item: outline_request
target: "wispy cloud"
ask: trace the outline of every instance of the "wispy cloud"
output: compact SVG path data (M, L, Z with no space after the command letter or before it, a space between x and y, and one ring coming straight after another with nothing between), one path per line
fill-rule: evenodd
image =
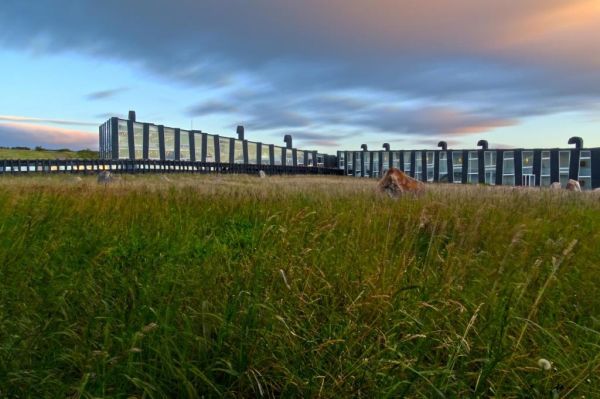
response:
M98 100L102 100L111 98L122 92L129 90L129 88L125 87L122 87L118 88L96 91L88 94L84 97L88 100L94 101Z
M5 115L0 115L0 121L3 121L19 123L29 123L52 124L59 125L82 126L98 126L98 123L94 122L82 121L68 120L58 119L40 118L23 116Z
M57 127L32 124L18 123L9 123L0 123L0 142L6 146L43 146L49 148L68 148L73 149L94 148L98 148L98 134L79 130L67 129Z

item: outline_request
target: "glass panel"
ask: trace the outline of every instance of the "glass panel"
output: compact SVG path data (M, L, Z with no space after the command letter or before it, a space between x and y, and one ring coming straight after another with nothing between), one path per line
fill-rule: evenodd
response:
M230 138L224 137L219 137L220 155L220 162L223 163L231 163L230 156Z
M415 151L415 171L414 178L417 180L421 180L422 172L422 155L421 151L417 151L416 153Z
M309 151L305 153L307 161L307 166L314 166L313 159L313 153Z
M533 151L523 151L522 154L522 159L523 163L522 168L522 173L524 176L529 175L533 175Z
M199 133L194 133L194 141L195 149L194 147L195 158L196 162L201 162L202 160L202 140L203 134Z
M135 159L143 159L143 124L141 123L133 123L134 137L134 143Z
M216 162L216 155L215 146L216 136L210 135L206 135L207 140L206 153L206 162Z
M165 160L175 160L175 133L174 129L165 127L164 130L165 157Z
M463 161L462 152L452 152L453 177L453 182L456 183L462 183L462 169Z
M384 174L389 168L390 156L391 155L389 152L385 152L383 153L382 162L382 170Z
M478 183L478 155L477 151L470 151L468 154L468 178L467 182L473 184Z
M366 178L367 177L371 176L371 160L370 153L365 151L363 152L364 156L364 167L363 165L364 170L363 174Z
M340 169L344 169L345 167L345 153L343 152L341 152L339 156L338 163L338 168Z
M285 148L286 158L286 165L289 166L293 166L293 149L291 149Z
M435 165L434 153L433 151L429 151L427 152L426 153L427 173L427 181L429 182L433 182L434 178L434 163Z
M497 155L496 151L484 151L484 158L485 180L485 184L491 185L495 185L496 179L496 159Z
M448 180L448 167L447 156L447 152L443 151L442 150L439 154L439 181L442 182L447 182Z
M261 164L266 165L270 165L270 154L269 145L263 144L262 143L261 150Z
M189 161L191 158L189 140L189 132L185 130L180 130L180 160Z
M502 184L506 185L515 186L515 177L514 172L515 174L514 163L514 151L507 151L503 153L503 171Z
M568 182L569 178L570 151L559 151L559 169L560 183L564 188Z
M275 146L274 149L274 165L282 165L282 158L283 150L285 150L281 147Z
M591 189L591 151L585 150L587 151L581 151L580 156L579 175L578 179L582 189Z
M118 155L119 159L129 159L129 145L128 141L127 122L128 121L120 120L118 122Z
M411 170L411 152L409 151L405 151L404 154L404 170L402 171L409 173Z
M362 169L361 152L356 152L354 153L355 159L355 176L362 176Z
M251 142L247 142L248 154L248 163L251 164L255 165L258 163L257 161L258 153L257 155L258 147L257 143Z
M234 163L239 164L243 164L244 162L243 149L243 141L239 140L234 140Z
M541 186L549 186L551 183L551 170L550 151L542 151L541 155L540 182Z
M154 125L149 125L148 146L148 158L152 160L160 160L160 151L159 136L158 127Z
M379 175L380 166L379 163L379 152L372 152L371 155L373 159L373 167L372 174L374 177L378 177Z
M304 152L298 150L297 153L297 165L300 166L304 166L305 162L304 157Z
M393 152L392 155L393 159L392 160L392 166L396 168L400 169L400 153L398 152Z

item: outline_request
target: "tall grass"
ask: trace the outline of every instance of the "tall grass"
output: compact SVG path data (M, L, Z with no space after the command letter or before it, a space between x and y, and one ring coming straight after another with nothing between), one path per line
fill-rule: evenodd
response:
M374 182L346 178L295 177L262 179L240 176L125 177L110 186L96 185L92 177L79 181L57 177L0 178L0 397L358 397L561 397L600 396L600 198L593 194L446 186L432 187L425 196L395 200L373 193ZM544 372L537 363L541 357L550 360L553 369Z

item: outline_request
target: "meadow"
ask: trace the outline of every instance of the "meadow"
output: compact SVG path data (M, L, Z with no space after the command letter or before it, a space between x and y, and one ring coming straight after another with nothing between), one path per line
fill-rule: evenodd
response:
M98 151L86 150L74 151L65 149L61 150L52 150L46 149L38 150L30 149L0 148L0 160L5 159L19 159L23 160L42 159L46 160L51 159L98 159Z
M94 177L59 176L0 176L0 397L132 397L143 398L190 397L420 397L424 398L487 397L600 397L600 194L450 185L429 186L426 195L395 200L374 192L375 181L340 177L168 176L124 176L112 184L98 185Z

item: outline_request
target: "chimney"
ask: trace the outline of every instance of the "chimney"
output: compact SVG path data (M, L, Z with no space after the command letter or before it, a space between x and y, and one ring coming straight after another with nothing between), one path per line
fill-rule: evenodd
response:
M389 143L385 143L384 142L383 147L386 151L390 151L390 147Z
M573 136L575 137L571 137L568 141L568 144L574 144L576 149L580 149L583 148L583 140L581 137Z
M362 144L361 147L362 150L364 151L368 151L367 144Z
M482 150L487 150L488 148L488 141L486 140L480 140L477 142L477 146L480 146Z
M244 140L244 126L240 125L238 125L236 130L238 137L239 140Z
M292 147L292 136L288 134L284 136L284 141L286 144L286 148L291 149Z
M439 142L438 142L437 146L439 147L444 151L448 150L447 149L447 142L445 141L441 141Z
M136 122L136 112L134 110L130 110L128 115L128 119L133 122Z

